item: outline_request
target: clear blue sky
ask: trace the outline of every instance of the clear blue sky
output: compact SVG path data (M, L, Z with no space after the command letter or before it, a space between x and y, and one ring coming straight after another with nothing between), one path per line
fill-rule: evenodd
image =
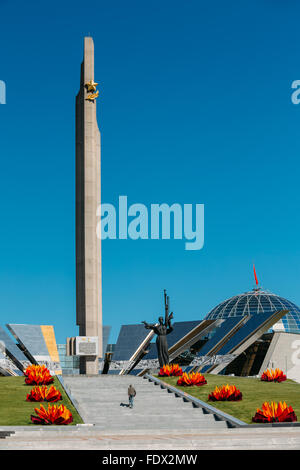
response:
M300 7L297 1L262 0L205 2L200 0L180 1L100 1L89 3L74 1L31 2L0 0L1 23L0 34L1 49L0 78L7 84L7 105L0 105L0 150L1 154L0 193L1 220L0 233L0 279L1 322L54 324L58 343L79 332L75 324L75 150L74 146L75 96L78 90L84 35L92 35L95 43L95 79L99 82L98 121L102 136L102 202L116 203L119 195L128 195L128 203L205 203L205 245L201 251L186 251L182 240L103 241L103 323L112 326L111 342L116 341L121 324L155 320L163 310L163 288L167 289L176 321L202 319L219 301L254 287L253 261L261 286L300 305L300 222L299 217L300 107L291 103L291 83L300 78Z

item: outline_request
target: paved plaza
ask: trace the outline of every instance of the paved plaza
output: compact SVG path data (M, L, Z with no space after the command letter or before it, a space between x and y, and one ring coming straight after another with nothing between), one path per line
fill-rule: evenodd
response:
M4 439L0 439L0 450L124 450L254 450L300 450L300 428L286 428L282 429L270 428L268 430L255 428L251 429L223 429L216 432L210 429L198 431L193 430L181 432L169 430L150 432L145 431L135 432L130 430L117 433L105 433L96 426L91 430L83 429L69 429L61 430L48 429L29 431L17 430L16 434Z

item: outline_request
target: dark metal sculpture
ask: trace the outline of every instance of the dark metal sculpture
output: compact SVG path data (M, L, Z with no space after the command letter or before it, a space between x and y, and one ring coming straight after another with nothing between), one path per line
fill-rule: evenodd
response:
M152 329L157 336L156 341L158 360L161 368L162 367L169 364L169 359L167 338L166 336L174 330L171 324L171 319L173 319L173 312L169 313L169 298L164 289L165 313L165 320L162 316L158 318L159 323L153 324L149 324L145 321L142 321L146 329Z

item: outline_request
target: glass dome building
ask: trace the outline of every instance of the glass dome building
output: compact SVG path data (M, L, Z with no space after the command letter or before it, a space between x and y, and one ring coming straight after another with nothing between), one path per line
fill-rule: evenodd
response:
M289 333L296 333L300 334L300 308L290 301L277 295L255 287L252 291L247 292L232 297L222 302L214 308L206 315L205 320L218 319L225 319L230 317L234 317L272 312L285 309L289 311L283 318L272 327L272 331L283 331Z

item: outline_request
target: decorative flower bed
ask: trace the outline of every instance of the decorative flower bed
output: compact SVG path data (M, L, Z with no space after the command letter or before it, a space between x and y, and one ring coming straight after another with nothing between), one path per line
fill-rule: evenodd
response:
M264 371L261 377L261 380L270 382L272 381L277 382L281 382L286 380L287 379L286 375L283 374L283 371L278 368L274 369L276 370L270 369L268 369Z
M292 407L287 405L285 402L281 402L277 403L272 401L272 403L264 402L262 406L262 410L258 409L255 415L252 419L253 422L259 423L282 422L292 422L297 421L297 417Z
M49 425L67 425L73 421L72 413L63 405L58 406L49 404L47 410L40 404L40 409L36 408L34 409L38 416L31 415L31 420L34 424Z
M216 386L215 390L211 393L209 394L208 399L211 401L240 401L242 398L242 393L237 389L235 385L228 385L219 387Z
M27 396L26 400L29 401L35 401L39 402L42 401L52 402L56 402L62 399L62 396L59 390L54 387L53 385L48 388L48 387L44 385L45 386L37 386L33 387L29 394L27 394Z
M47 385L51 383L53 383L54 379L51 375L49 370L47 369L45 365L29 365L24 373L25 377L25 383L28 385Z
M207 382L204 376L200 373L194 373L186 374L188 373L183 373L183 375L178 379L177 384L177 385L182 386L200 386L206 384L207 384Z
M181 368L178 364L171 364L169 365L164 365L160 370L159 374L157 374L161 377L166 376L170 377L173 376L182 376L183 372Z

